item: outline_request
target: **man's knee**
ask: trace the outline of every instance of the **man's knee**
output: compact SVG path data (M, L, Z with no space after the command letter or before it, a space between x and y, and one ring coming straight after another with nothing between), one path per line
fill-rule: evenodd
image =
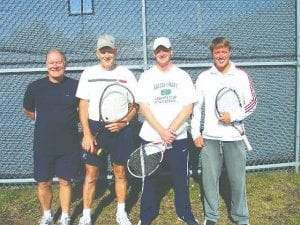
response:
M71 187L71 182L67 180L61 179L59 179L59 183L60 187Z
M121 165L116 165L115 163L113 168L115 179L121 181L126 181L126 170L125 166Z
M85 184L92 184L96 183L99 177L99 169L97 167L89 165L86 165L86 171L85 178L84 180Z
M52 181L47 181L43 182L39 182L38 184L38 188L41 189L51 189L52 185Z

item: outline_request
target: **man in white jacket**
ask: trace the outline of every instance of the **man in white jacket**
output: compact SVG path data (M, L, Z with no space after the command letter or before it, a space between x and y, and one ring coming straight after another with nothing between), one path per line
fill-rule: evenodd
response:
M231 125L232 122L241 121L251 114L255 110L257 102L256 96L251 78L243 71L239 69L230 61L231 47L229 40L223 37L218 37L212 41L210 48L214 62L213 66L199 75L196 82L196 88L198 97L198 101L195 105L193 111L193 116L191 121L192 135L196 147L202 148L201 151L202 178L204 195L204 209L205 219L204 224L208 225L212 225L216 223L220 216L219 211L219 180L224 162L231 189L231 206L230 213L233 220L238 224L249 224L249 216L246 195L246 189L245 185L246 177L246 153L242 138L238 131ZM224 87L228 87L234 89L239 96L242 102L243 110L230 114L226 112L222 112L222 116L218 118L215 111L215 99L218 91ZM200 132L201 122L201 114L202 106L204 106L204 125L202 133Z

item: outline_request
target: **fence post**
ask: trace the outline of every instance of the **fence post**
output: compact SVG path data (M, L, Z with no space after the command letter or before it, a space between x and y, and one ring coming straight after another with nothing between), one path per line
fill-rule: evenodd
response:
M296 7L297 8L296 13L296 19L297 17L296 24L297 24L296 29L296 34L297 36L296 41L297 51L297 55L296 62L297 60L296 73L296 89L297 93L296 98L296 131L295 150L296 172L300 171L299 170L299 134L300 128L299 130L300 114L299 116L300 110L300 12L299 14L300 6L300 0L297 0Z

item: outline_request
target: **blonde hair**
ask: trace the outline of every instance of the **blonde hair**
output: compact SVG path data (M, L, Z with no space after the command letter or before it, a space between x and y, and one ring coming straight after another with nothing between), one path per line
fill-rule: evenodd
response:
M231 44L229 40L225 37L218 37L214 39L213 39L209 47L211 52L214 52L212 51L216 48L224 47L228 47L230 51L231 49Z
M57 48L53 48L49 50L48 50L46 54L46 62L48 57L48 55L51 53L55 53L53 52L58 53L63 57L63 58L65 65L66 63L66 57L64 52Z

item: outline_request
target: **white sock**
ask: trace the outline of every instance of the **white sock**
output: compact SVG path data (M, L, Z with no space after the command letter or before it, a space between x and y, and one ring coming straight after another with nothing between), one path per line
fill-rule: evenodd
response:
M117 214L124 213L125 213L125 203L117 203Z
M91 218L91 209L89 208L85 208L87 209L83 209L83 217L87 218Z
M51 210L46 210L43 212L43 216L47 218L49 218L53 215L51 215Z
M61 220L65 218L68 218L69 216L69 214L65 212L62 212L61 216Z

